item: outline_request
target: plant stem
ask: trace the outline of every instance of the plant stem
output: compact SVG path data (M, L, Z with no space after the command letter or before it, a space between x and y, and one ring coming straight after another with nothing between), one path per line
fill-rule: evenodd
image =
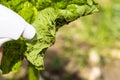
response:
M39 80L40 75L39 77L39 71L35 69L32 65L29 64L28 69L28 80Z

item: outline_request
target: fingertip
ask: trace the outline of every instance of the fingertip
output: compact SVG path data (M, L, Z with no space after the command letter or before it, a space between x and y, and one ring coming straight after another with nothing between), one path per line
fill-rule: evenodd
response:
M25 28L22 35L25 39L32 39L35 35L36 31L34 27L32 25L28 24Z

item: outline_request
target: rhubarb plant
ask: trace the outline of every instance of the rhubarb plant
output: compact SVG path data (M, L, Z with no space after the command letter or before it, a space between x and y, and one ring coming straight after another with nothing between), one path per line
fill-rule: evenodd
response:
M43 60L46 50L55 43L55 37L56 33L59 29L61 27L64 25L69 23L83 16L91 14L98 11L98 5L92 0L0 0L0 4L2 4L13 10L20 15L28 22L34 26L36 30L36 36L31 40L26 40L23 38L22 37L18 40L14 41L10 41L4 44L3 47L3 56L0 68L3 72L4 73L12 72L16 72L20 67L24 58L26 58L29 63L35 68L38 70L40 70L44 69L44 62Z

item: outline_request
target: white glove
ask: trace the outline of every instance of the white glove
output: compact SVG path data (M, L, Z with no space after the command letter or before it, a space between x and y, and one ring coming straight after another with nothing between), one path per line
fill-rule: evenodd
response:
M35 32L36 32L34 28L35 27L31 27L33 26L31 25L24 20L23 18L13 11L4 6L0 4L0 46L2 46L2 44L6 42L11 40L15 40L19 39L20 36L24 37L26 39L31 39L35 36Z

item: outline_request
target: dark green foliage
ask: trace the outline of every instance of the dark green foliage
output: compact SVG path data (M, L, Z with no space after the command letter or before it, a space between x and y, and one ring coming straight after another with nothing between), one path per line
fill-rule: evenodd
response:
M5 73L7 73L11 71L16 72L19 68L21 64L24 57L24 54L26 50L26 46L24 41L22 40L18 40L16 41L10 41L5 44L4 43L3 50L4 56L2 58L2 62L0 67L3 71L3 75Z

